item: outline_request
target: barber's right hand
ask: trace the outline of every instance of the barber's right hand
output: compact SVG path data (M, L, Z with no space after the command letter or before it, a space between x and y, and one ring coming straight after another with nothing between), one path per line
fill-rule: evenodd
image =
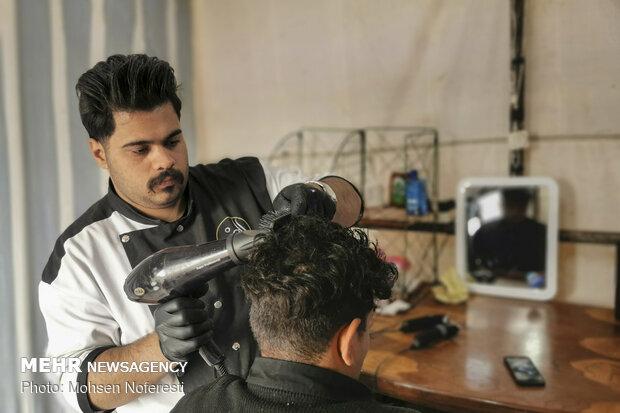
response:
M171 361L186 361L191 353L195 352L211 338L213 324L210 315L205 308L205 303L198 298L178 297L162 304L154 311L155 330L159 338L161 350L164 356Z

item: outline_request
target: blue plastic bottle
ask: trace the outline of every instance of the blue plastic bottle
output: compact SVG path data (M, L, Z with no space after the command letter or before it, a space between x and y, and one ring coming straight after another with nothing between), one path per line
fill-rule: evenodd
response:
M411 170L409 173L409 178L407 182L406 189L406 207L407 215L420 215L420 198L421 184L418 178L417 170Z
M415 216L418 215L426 215L428 211L427 202L427 198L425 188L425 181L418 178L417 170L411 170L409 173L409 177L406 188L406 206L407 214Z

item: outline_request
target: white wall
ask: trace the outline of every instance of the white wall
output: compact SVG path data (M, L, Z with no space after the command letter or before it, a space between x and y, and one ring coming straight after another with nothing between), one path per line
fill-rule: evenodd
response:
M490 0L426 1L396 0L328 0L306 1L301 0L219 1L194 1L195 76L201 82L198 97L202 105L200 159L213 160L226 155L244 153L267 154L279 136L303 126L427 125L440 126L444 140L503 135L508 128L507 107L509 84L508 62L508 3Z
M199 159L205 161L246 154L267 155L280 136L304 126L328 126L411 125L436 127L441 135L439 197L454 198L457 181L466 176L508 174L508 149L503 139L508 131L509 79L509 1L479 0L229 0L193 1L193 38ZM527 153L526 174L552 176L561 186L561 228L619 232L620 178L620 87L617 80L620 67L620 2L616 0L551 0L526 2L525 45L526 67L526 127L535 138ZM612 307L615 282L615 247L561 243L559 270L559 300ZM450 239L442 256L442 270L454 264L453 245ZM499 139L487 144L473 144L471 140L494 137Z

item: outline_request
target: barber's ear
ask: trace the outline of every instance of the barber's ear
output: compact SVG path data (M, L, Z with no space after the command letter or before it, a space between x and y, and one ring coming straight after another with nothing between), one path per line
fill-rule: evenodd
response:
M357 330L361 323L361 318L356 318L348 324L344 326L339 330L338 341L338 348L339 354L343 362L349 367L355 364L356 361L359 356L359 352L361 344L360 336Z
M89 141L90 148L93 156L99 167L106 170L108 169L107 160L103 144L96 140L91 138Z

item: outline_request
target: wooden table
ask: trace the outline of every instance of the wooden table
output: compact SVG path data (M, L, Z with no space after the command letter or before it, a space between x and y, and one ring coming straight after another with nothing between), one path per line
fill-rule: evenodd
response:
M462 327L459 334L451 340L440 342L430 348L422 350L407 350L415 333L390 332L372 336L370 350L364 364L361 380L381 394L447 412L605 412L620 412L620 324L614 319L613 310L558 303L544 303L472 295L466 304L452 306L440 304L430 295L407 313L394 317L376 316L371 331L392 327L398 328L403 320L424 315L445 313ZM530 357L546 380L546 386L541 388L517 387L503 362L504 355L526 355Z

